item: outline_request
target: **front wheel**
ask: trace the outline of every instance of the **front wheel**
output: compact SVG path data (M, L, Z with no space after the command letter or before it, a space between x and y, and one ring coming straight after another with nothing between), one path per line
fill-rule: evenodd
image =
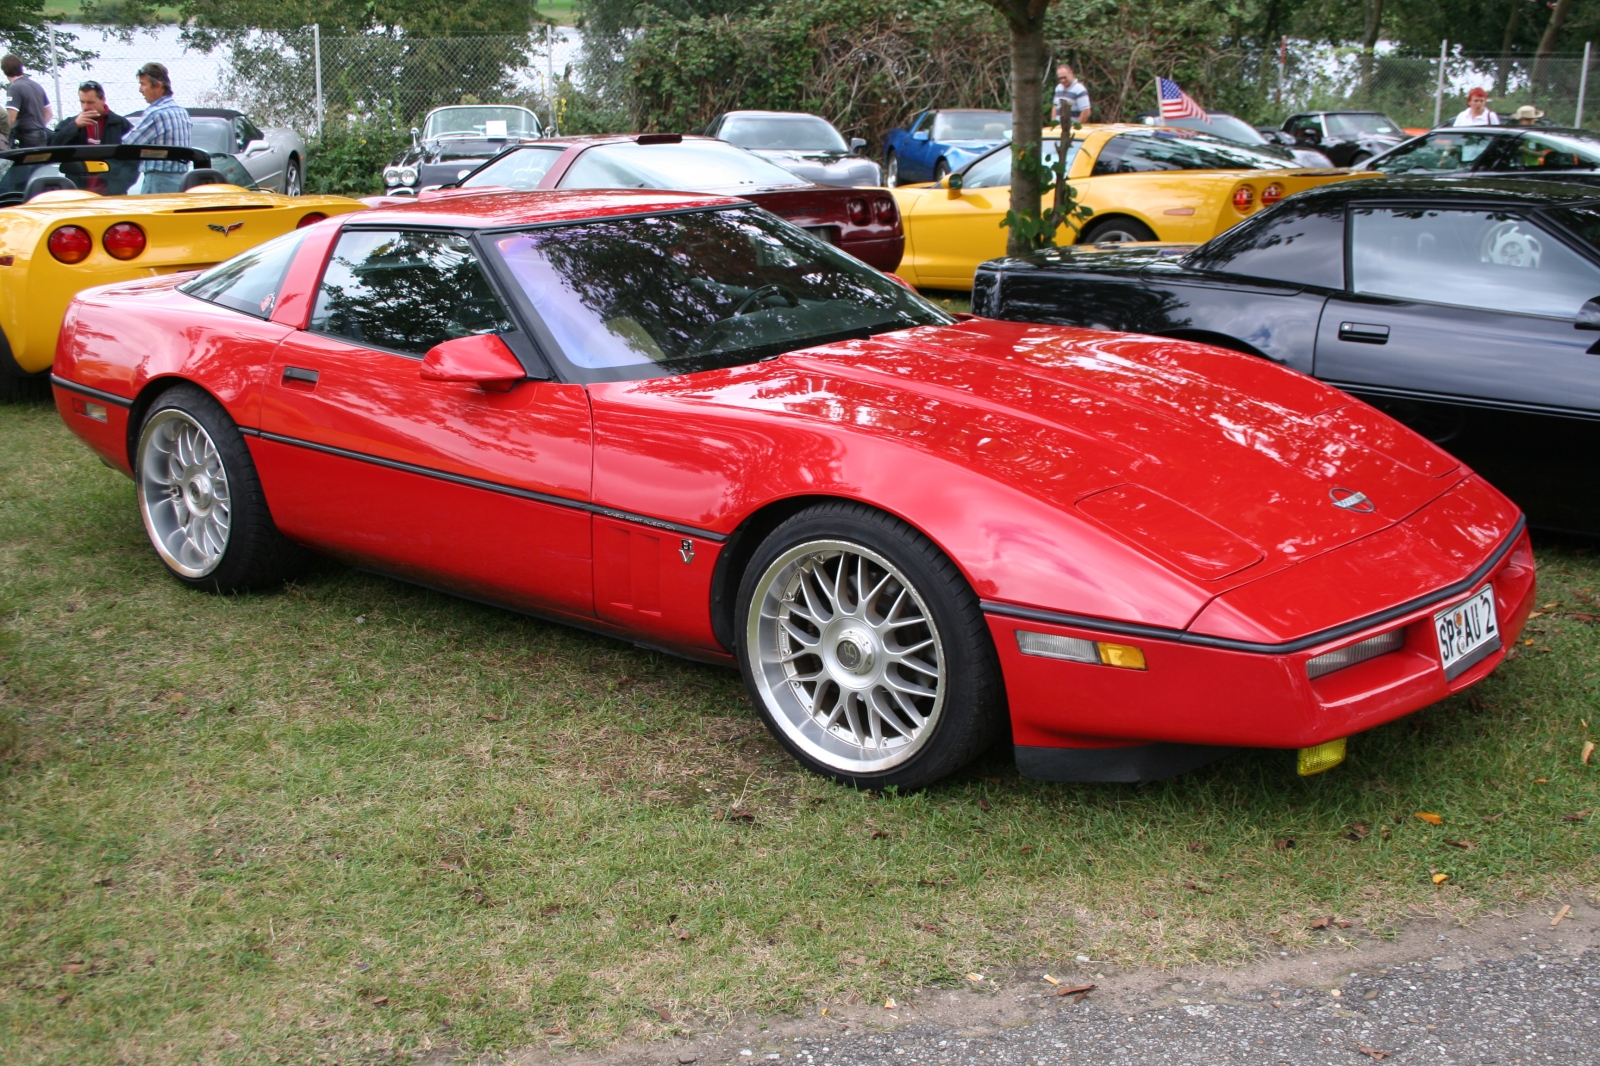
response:
M885 165L885 185L890 188L897 187L899 183L899 163L897 153L890 151L887 155Z
M145 417L136 448L134 470L140 511L150 542L173 576L190 587L222 592L244 591L278 582L291 575L304 560L304 552L281 535L271 518L250 453L235 423L217 400L193 385L179 385L160 395Z
M937 162L934 169L933 175L935 183L941 181L952 172L948 163L944 158L940 158Z
M1158 240L1157 235L1147 226L1135 219L1127 218L1108 218L1091 224L1084 229L1080 242L1084 244L1118 243Z
M303 191L303 166L298 158L291 158L285 166L283 191L286 196L300 196Z
M955 566L928 540L900 520L858 504L839 502L810 507L780 525L758 548L741 582L736 623L740 666L753 700L771 732L802 765L857 788L922 787L950 774L981 754L1004 725L1004 699L997 659L977 598Z

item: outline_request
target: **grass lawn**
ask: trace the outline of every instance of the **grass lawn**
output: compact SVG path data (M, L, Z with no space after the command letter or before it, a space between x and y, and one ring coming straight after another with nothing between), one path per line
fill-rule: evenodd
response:
M1600 629L1570 612L1599 612L1600 562L1576 547L1540 549L1542 614L1515 658L1474 692L1352 740L1350 762L1318 778L1298 779L1290 752L1247 752L1174 781L1144 787L1047 785L1019 779L1005 749L947 785L910 795L858 794L801 773L764 734L736 675L328 564L272 594L222 598L189 592L167 577L143 537L129 481L105 468L64 430L52 408L0 406L0 1060L8 1064L370 1061L387 1048L587 1046L717 1024L734 1011L784 1012L1041 966L1071 974L1076 954L1106 966L1238 960L1390 928L1410 912L1456 916L1597 887L1595 809L1600 807L1600 760L1579 762L1600 710ZM1329 913L1356 924L1313 933L1310 920Z

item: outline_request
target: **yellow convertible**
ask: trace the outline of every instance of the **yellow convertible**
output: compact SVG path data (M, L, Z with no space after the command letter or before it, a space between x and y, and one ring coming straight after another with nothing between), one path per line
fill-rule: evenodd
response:
M1139 241L1203 242L1284 197L1308 188L1353 177L1349 170L1295 168L1292 163L1244 145L1184 129L1126 125L1102 125L1075 129L1068 156L1068 178L1081 203L1093 209L1078 235L1078 242ZM903 186L893 190L903 221L907 247L896 273L915 286L969 290L977 264L1005 254L1007 231L1000 225L1009 207L1011 152L1008 144L976 160L936 184ZM1045 163L1054 165L1060 131L1045 131ZM1072 243L1073 231L1063 226L1057 242Z
M208 267L264 241L329 216L365 209L360 201L336 196L289 197L226 184L207 153L196 149L133 145L44 147L0 152L0 399L48 393L47 372L53 361L57 336L67 306L78 291L98 285ZM169 158L194 165L185 176L185 192L130 196L124 191L137 177L137 167L144 158Z

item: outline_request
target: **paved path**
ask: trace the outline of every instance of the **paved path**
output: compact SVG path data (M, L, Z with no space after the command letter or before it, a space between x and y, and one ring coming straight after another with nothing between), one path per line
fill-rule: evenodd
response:
M1552 929L1551 908L1462 928L1417 921L1397 941L1367 940L1353 948L1284 957L1237 969L1106 975L1090 964L1055 974L1072 984L1095 982L1099 987L1080 1001L1056 995L1039 973L1022 973L989 993L930 990L891 1011L875 1005L830 1009L829 1015L771 1021L687 1041L623 1048L601 1055L574 1057L533 1050L501 1060L520 1066L607 1064L787 1064L811 1066L900 1066L911 1063L1010 1066L1049 1066L1147 1064L1336 1066L1343 1064L1515 1066L1600 1064L1600 912L1577 900L1568 917Z

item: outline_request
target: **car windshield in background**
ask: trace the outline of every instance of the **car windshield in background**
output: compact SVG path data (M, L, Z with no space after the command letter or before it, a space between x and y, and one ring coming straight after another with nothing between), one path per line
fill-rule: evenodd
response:
M1158 125L1182 128L1209 134L1233 142L1249 145L1261 145L1269 142L1253 127L1232 115L1212 113L1205 119L1190 117L1159 121Z
M192 118L192 146L213 154L232 154L237 151L235 140L233 125L229 120L222 118L201 116Z
M1497 140L1497 134L1455 130L1434 132L1393 150L1373 162L1370 167L1386 174L1406 174L1449 173L1465 169L1470 170L1477 158Z
M940 142L967 140L1001 140L1010 138L1012 122L1010 112L992 111L948 111L939 113L936 117L931 134L932 140Z
M1010 186L1011 180L1012 156L1009 147L1003 146L971 163L962 173L963 189L972 189ZM1041 157L1044 166L1053 167L1058 156L1059 139L1046 136L1041 146ZM1069 147L1066 167L1069 172L1081 147L1081 141L1073 140Z
M611 380L641 379L742 365L800 348L916 326L951 323L954 319L897 282L760 210L741 208L589 222L494 236L492 246L568 361L594 375Z
M531 137L539 135L538 121L528 110L518 107L471 106L441 109L427 117L422 139Z
M789 171L753 153L719 140L709 139L662 144L614 143L586 149L562 177L558 186L563 189L622 188L720 192L737 192L768 188L810 184ZM498 161L464 184L498 184L495 180L479 181L500 169Z
M1332 113L1324 115L1329 134L1335 137L1349 137L1367 135L1401 136L1404 132L1391 121L1381 114L1347 113Z
M719 134L720 139L746 149L830 152L846 153L850 149L842 136L827 120L814 116L797 115L789 116L733 117L724 123Z

